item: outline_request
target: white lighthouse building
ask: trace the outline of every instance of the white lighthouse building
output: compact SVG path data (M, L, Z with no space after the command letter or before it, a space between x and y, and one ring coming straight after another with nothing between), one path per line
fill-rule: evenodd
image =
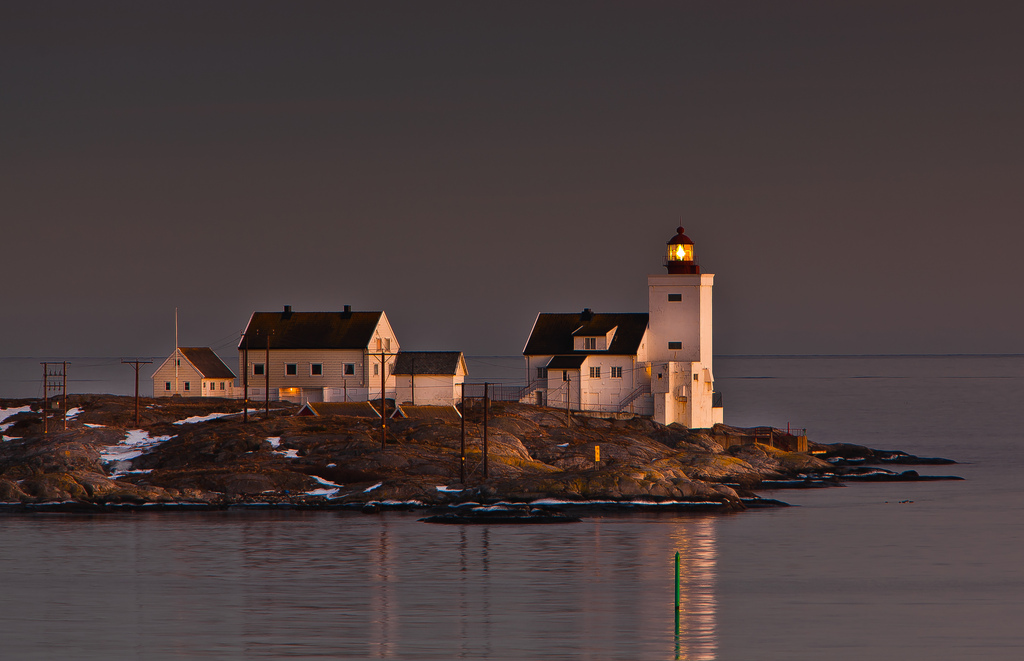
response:
M597 313L587 308L581 313L539 313L523 353L526 358L528 381L522 401L577 410L610 413L628 412L649 415L662 424L680 423L690 428L709 428L724 420L720 396L715 392L712 365L712 274L701 274L692 243L681 227L668 243L665 273L648 276L649 313Z
M666 273L648 276L649 304L648 357L651 367L650 377L654 419L664 424L678 422L690 428L707 428L722 421L722 408L714 406L715 395L712 365L712 291L714 274L701 273L692 242L684 233L684 228L678 227L676 235L667 244Z

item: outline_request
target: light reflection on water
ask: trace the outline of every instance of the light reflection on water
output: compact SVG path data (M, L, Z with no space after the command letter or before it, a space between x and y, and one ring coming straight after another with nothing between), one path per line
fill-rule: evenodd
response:
M519 658L714 659L717 644L715 614L716 518L705 517L592 518L580 524L533 526L438 526L419 523L416 515L365 516L356 514L231 512L214 514L146 514L104 517L9 517L0 528L0 556L5 596L0 608L0 626L6 658L41 659L71 654L78 659L362 658L373 659ZM676 637L674 616L673 555L681 552L682 612Z

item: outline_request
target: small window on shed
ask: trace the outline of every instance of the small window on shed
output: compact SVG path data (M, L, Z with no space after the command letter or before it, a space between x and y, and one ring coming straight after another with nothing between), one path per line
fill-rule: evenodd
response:
M537 367L537 379L548 379L547 367Z
M319 363L312 363L310 366L310 372L311 376L323 376L323 365Z
M291 363L289 364L285 364L285 374L288 376L292 376L297 375L297 364Z
M668 345L668 349L671 350L681 350L682 346L681 347L681 342L669 342Z
M252 375L265 375L265 365L262 363L252 363Z
M346 376L351 376L355 374L355 363L344 363L343 374Z
M187 381L185 382L184 383L184 390L186 391L190 391L190 383L191 382Z
M170 391L171 389L171 382L165 382L165 391Z
M676 293L678 294L668 294L668 301L671 302L681 302L682 298L681 294Z

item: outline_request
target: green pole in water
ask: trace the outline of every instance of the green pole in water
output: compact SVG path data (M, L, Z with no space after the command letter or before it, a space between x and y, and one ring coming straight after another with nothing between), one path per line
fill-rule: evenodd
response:
M680 556L678 550L675 554L675 609L678 614L680 608Z

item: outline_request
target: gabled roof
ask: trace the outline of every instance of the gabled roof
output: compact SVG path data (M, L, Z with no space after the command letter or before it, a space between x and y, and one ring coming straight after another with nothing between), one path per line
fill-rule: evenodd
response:
M528 355L604 354L623 355L636 355L648 326L649 313L591 313L588 309L582 313L542 313L538 315L523 354ZM574 334L603 335L617 326L618 328L607 351L574 351Z
M395 366L392 373L403 375L456 375L461 364L465 371L465 366L462 352L455 351L443 352L409 351L400 351L397 355Z
M310 416L338 415L367 418L380 418L380 413L369 402L364 401L360 402L308 402L294 415L303 416Z
M239 348L244 348L245 338L249 338L249 351L265 349L269 334L271 349L364 349L368 347L375 331L383 316L381 311L322 312L294 312L287 310L281 312L254 312L247 326Z
M188 361L202 374L203 378L224 379L234 379L236 375L209 347L179 347L179 350Z
M579 369L586 359L587 355L571 355L569 356L554 356L545 367L549 369Z

